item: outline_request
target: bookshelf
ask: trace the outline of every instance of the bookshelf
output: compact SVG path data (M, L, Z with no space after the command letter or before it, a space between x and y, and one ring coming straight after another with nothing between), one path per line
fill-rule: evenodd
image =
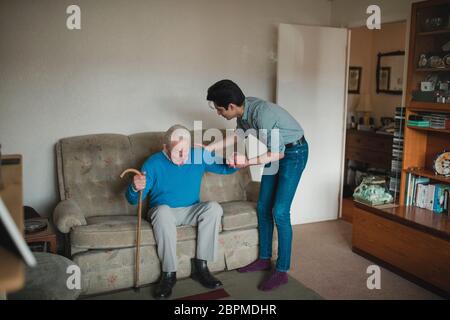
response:
M446 34L450 34L450 28L445 28L447 29L432 31L422 32L418 32L417 35L420 36L432 36Z
M422 208L410 204L418 204L410 198L407 205L406 191L411 191L408 184L411 174L417 177L428 178L432 184L450 184L450 178L434 175L433 164L436 155L446 150L450 152L450 130L411 126L406 124L403 137L403 162L401 167L400 190L400 198L398 204L389 208L374 207L354 202L352 241L352 250L357 253L445 297L450 298L450 229L450 218L444 214L437 214L423 206ZM443 81L450 81L450 65L439 69L429 66L419 67L418 63L421 55L445 57L449 52L443 52L442 47L445 43L450 43L450 28L446 27L450 19L450 0L437 0L412 3L409 49L405 97L405 118L407 122L411 115L420 116L425 112L450 115L450 98L445 104L434 100L436 92L429 94L416 93L421 87L421 82L426 80L431 75ZM424 27L424 20L437 17L445 17L445 27L430 30ZM442 123L431 118L433 127L437 127ZM411 187L418 180L411 179ZM444 88L439 88L445 94Z
M437 175L432 171L431 170L423 169L417 169L412 168L405 170L406 173L410 173L420 177L424 177L428 178L433 181L450 185L450 178L445 177Z
M446 72L450 71L450 68L446 68L448 67L444 68L416 68L415 71L418 72Z
M418 130L434 132L448 133L446 134L450 133L450 130L444 129L425 128L420 127L408 126L409 129Z
M428 75L437 73L440 81L450 80L450 66L447 65L443 68L422 67L418 66L421 55L425 54L428 59L431 55L443 57L450 53L443 51L442 47L450 41L450 30L449 25L450 1L435 0L416 3L412 4L412 10L409 47L406 98L406 120L411 115L419 115L425 112L450 115L450 103L439 103L435 101L422 102L414 100L413 92L420 89L420 83L426 79ZM400 192L400 205L405 205L406 192L408 187L408 174L429 178L433 182L437 183L450 184L450 178L435 175L433 171L433 160L437 154L446 150L450 150L450 129L438 129L427 127L416 127L408 125L405 128L404 153ZM439 16L442 20L441 25L433 30L428 30L432 28L426 22ZM408 210L417 210L414 206Z
M418 112L423 111L427 112L430 111L437 112L450 113L449 107L448 104L435 103L427 102L409 101L408 108L406 109L412 112Z

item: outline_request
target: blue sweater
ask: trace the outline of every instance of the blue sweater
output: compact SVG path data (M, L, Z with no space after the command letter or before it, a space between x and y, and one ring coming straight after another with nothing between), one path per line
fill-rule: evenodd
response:
M199 202L199 197L202 178L205 171L221 174L230 174L236 172L238 169L231 168L226 164L215 164L213 155L207 151L201 148L191 148L187 162L184 165L178 166L171 162L162 151L154 154L147 159L141 168L141 172L146 172L146 186L143 192L143 200L150 194L150 207L162 205L167 205L173 208L190 206ZM138 192L134 192L131 183L126 190L126 197L129 203L134 205L137 204L139 197Z

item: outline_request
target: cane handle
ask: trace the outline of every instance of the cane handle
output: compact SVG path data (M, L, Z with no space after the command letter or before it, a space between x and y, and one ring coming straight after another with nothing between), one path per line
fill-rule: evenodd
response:
M133 173L138 174L136 175L141 175L143 174L139 171L135 169L131 168L125 170L120 174L120 178L123 178L124 175L130 172Z

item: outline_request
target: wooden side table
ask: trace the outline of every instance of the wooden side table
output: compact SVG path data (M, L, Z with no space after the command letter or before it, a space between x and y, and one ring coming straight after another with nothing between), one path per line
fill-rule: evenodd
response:
M50 251L51 252L55 254L57 253L57 242L56 233L54 228L52 224L50 224L47 218L33 218L28 220L39 221L44 221L47 223L47 227L45 230L41 231L35 233L25 234L25 239L28 244L38 242L48 242Z

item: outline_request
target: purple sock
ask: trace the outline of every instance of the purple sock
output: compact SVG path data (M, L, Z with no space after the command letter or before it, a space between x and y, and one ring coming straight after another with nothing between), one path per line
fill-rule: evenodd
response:
M287 283L288 281L288 277L286 272L281 272L275 271L269 278L261 284L260 289L260 290L265 291L269 291L277 288L282 285Z
M236 270L241 273L259 271L266 270L270 269L271 266L270 259L257 259L257 260L253 262L248 265L238 269Z

